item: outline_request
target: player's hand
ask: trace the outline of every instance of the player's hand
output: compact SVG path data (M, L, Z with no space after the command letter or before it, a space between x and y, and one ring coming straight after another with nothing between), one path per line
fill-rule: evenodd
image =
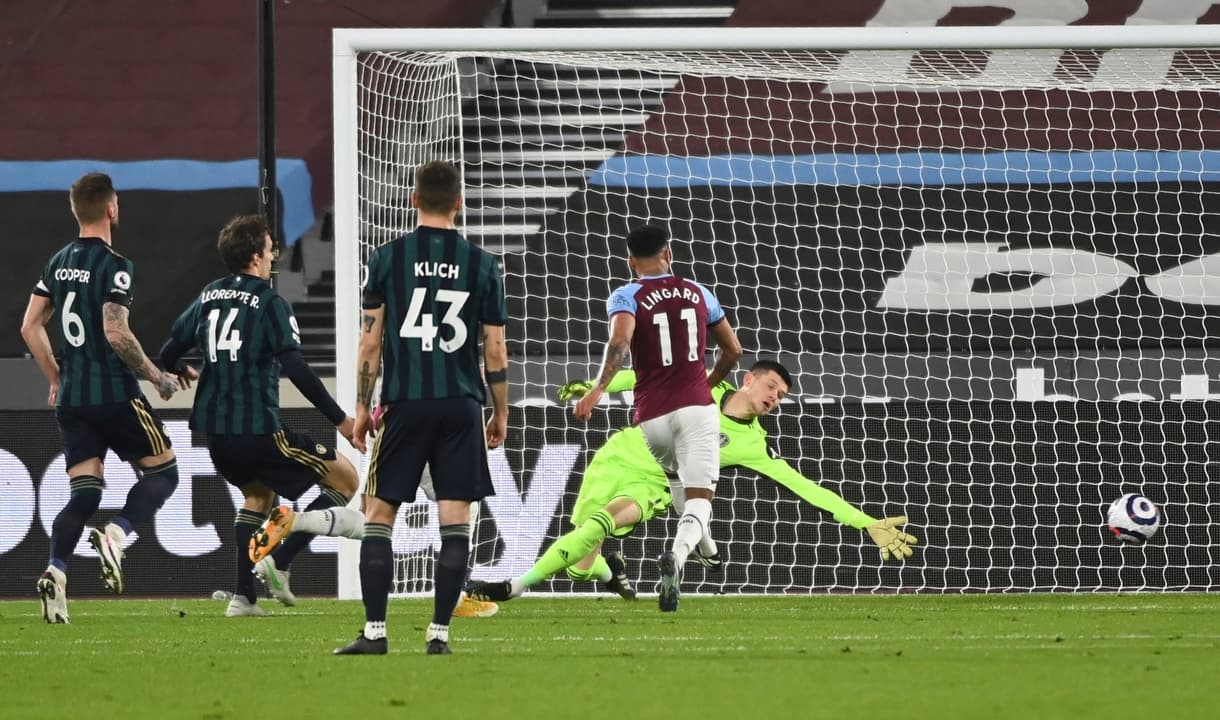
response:
M367 452L367 445L366 438L373 430L373 423L372 416L366 408L358 408L357 413L354 419L351 443L353 447L363 454Z
M48 396L48 407L56 407L59 386L57 382L50 385Z
M907 516L897 516L880 520L864 528L873 541L879 546L882 559L887 561L891 559L901 560L913 556L913 551L910 546L918 543L918 538L897 528L906 524Z
M594 386L578 401L573 410L575 417L581 420L587 421L591 418L592 410L600 400L604 393L601 388Z
M562 403L566 403L573 398L580 398L587 394L593 387L593 382L590 380L582 380L567 383L559 387L557 393L558 400Z
M345 438L352 447L356 447L354 439L355 418L347 415L341 423L336 426L337 431Z
M161 372L154 382L158 393L162 400L170 400L178 388L178 376L170 372Z
M494 411L486 426L485 431L486 444L489 449L493 449L497 448L504 443L507 433L507 413L496 413Z
M179 389L184 390L189 389L194 381L198 379L199 375L198 371L194 368L188 365L185 368L182 373L177 374L178 385Z

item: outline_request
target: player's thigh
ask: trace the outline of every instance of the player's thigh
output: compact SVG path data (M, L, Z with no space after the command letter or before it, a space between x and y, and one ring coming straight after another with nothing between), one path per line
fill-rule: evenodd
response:
M162 421L141 395L125 403L116 403L98 407L106 416L104 431L107 445L124 461L136 463L143 467L150 467L164 463L173 458L170 439L166 433Z
M377 498L394 507L406 502L414 502L423 469L428 460L432 429L418 400L393 403L384 413L381 428L369 453L366 478L365 495Z
M432 437L428 466L432 479L437 500L479 500L494 494L488 462L481 405L472 399L465 398L434 401L435 428Z
M663 475L632 475L630 470L611 463L603 463L595 460L585 472L571 518L572 525L578 526L584 523L593 513L608 507L619 498L626 498L639 507L640 518L634 522L620 524L616 521L615 537L624 537L630 534L638 524L665 512L670 503L667 481Z
M720 450L719 412L715 405L685 407L675 411L673 420L675 452L677 460L677 471L681 484L687 488L714 490L719 476Z
M101 476L104 459L108 448L101 428L87 408L64 406L56 407L56 419L65 456L65 464L70 476L87 475Z
M640 427L644 437L646 446L662 468L669 472L676 471L678 461L674 427L673 423L674 412L640 422Z

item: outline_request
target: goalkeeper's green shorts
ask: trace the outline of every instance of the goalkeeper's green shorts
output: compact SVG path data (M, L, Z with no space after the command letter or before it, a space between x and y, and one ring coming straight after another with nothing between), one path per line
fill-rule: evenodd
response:
M663 474L653 475L633 473L630 469L612 462L599 461L596 457L585 471L571 519L572 525L579 526L595 512L604 508L613 500L620 497L630 498L640 507L642 515L640 523L665 513L671 505L672 500L667 479ZM625 537L634 531L635 525L615 528L614 537Z

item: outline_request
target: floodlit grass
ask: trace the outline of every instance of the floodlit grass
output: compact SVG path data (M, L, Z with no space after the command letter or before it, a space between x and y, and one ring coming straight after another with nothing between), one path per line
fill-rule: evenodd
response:
M527 598L503 604L498 617L454 621L451 657L424 656L422 635L430 617L430 601L392 601L389 657L333 657L330 651L354 637L364 622L360 603L309 599L266 618L224 618L221 600L72 600L70 627L43 624L36 600L0 603L0 718L329 718L744 718L1017 718L1207 717L1220 707L1220 685L1213 670L1220 657L1220 594L1063 595L945 596L684 597L680 613L660 615L652 598L629 604L615 599Z

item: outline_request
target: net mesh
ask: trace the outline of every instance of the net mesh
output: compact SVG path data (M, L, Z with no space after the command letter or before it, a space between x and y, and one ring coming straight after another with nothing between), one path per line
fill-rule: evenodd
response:
M1220 495L1208 481L1214 409L1208 381L1220 372L1208 349L1220 330L1211 307L1220 301L1220 225L1215 218L1220 161L1220 51L1150 48L1124 50L679 52L363 53L358 56L358 164L360 195L359 256L412 228L411 170L426 159L458 162L467 184L459 229L502 257L509 299L513 439L491 458L498 494L486 502L474 549L474 577L502 578L521 574L566 524L584 464L608 431L627 423L625 393L588 429L552 403L558 384L593 374L606 336L605 297L630 276L618 239L641 222L664 224L674 236L678 272L707 284L724 304L750 358L779 358L796 377L791 400L764 421L777 455L874 516L905 513L925 544L902 568L881 566L868 540L751 472L725 471L711 525L731 565L721 577L688 572L689 589L708 592L963 591L1213 588L1217 582L1214 529ZM423 502L406 508L395 537L401 560L395 593L428 592L436 520ZM1120 548L1103 528L1106 504L1126 491L1142 491L1163 507L1166 525L1153 545ZM654 520L621 544L646 591L675 520ZM355 313L358 299L344 297L338 311ZM571 589L562 578L541 589Z

